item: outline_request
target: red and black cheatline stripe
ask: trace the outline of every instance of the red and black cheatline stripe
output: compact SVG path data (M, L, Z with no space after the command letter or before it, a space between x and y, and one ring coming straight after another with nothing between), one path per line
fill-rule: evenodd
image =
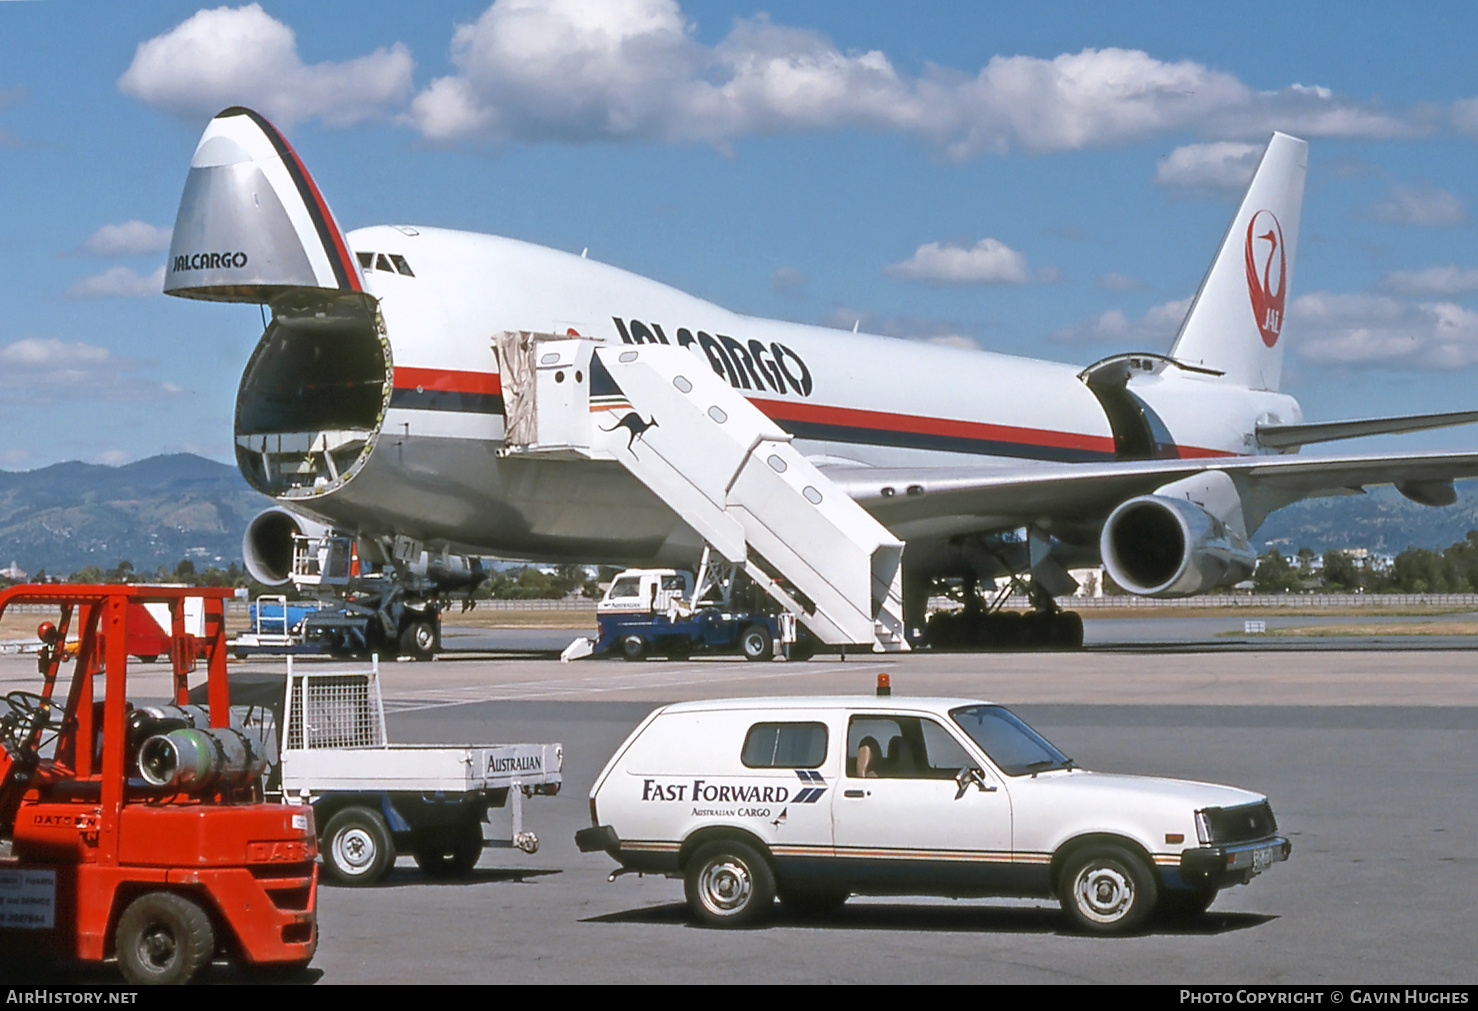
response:
M960 420L932 418L812 404L754 398L749 401L789 433L801 439L1061 462L1103 462L1115 459L1112 437L1006 426ZM495 373L396 366L390 407L498 415L503 411L500 377ZM1232 455L1223 452L1185 446L1165 447L1169 458L1193 458ZM606 375L610 393L620 391Z
M255 111L242 107L231 107L218 114L217 119L235 116L247 116L267 136L282 159L309 213L334 273L338 288L353 291L362 291L354 265L341 233L316 185L291 146L275 127Z
M457 371L396 366L394 370L394 385L390 401L391 408L490 414L502 414L504 408L499 374L473 371Z

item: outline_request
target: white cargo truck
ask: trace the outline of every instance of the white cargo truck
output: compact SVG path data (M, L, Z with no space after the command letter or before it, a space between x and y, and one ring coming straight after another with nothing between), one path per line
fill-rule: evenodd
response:
M264 790L270 798L313 806L325 868L329 878L343 885L369 885L385 877L400 853L410 853L423 872L439 878L469 875L487 846L515 847L531 855L538 849L538 837L523 824L523 800L560 791L563 750L560 743L449 745L389 744L376 662L367 670L321 670L294 664L289 656L286 675L242 672L231 677L232 718L257 740L269 758ZM508 808L511 822L506 838L485 841L483 828L491 809Z

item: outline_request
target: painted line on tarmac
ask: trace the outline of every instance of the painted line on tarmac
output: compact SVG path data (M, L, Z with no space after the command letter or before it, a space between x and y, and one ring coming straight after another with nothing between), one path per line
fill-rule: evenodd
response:
M617 692L686 687L708 684L722 685L739 680L747 682L803 677L809 674L830 673L831 668L798 664L799 669L773 672L749 671L737 677L714 678L710 665L683 668L645 675L625 676L617 678L597 677L517 682L494 685L470 686L457 691L477 692L466 697L450 697L447 690L401 693L385 697L386 712L402 713L498 701L551 700L580 696L599 696Z

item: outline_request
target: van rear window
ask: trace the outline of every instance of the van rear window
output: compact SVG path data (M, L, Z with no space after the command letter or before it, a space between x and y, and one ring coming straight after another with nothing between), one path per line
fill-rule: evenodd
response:
M815 768L825 761L827 746L827 727L822 723L807 722L803 723L760 723L751 727L745 739L741 759L745 766L751 768Z

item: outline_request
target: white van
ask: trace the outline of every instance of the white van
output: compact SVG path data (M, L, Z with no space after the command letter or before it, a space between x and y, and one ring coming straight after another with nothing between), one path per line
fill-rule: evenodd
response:
M684 878L688 903L701 923L743 927L766 917L776 897L800 913L836 909L852 894L1056 897L1079 928L1100 933L1132 931L1153 913L1195 915L1205 911L1221 888L1245 882L1290 854L1265 796L1227 786L1086 772L1002 706L966 699L883 697L801 698L693 702L666 706L649 715L608 762L591 791L592 826L575 835L582 852L606 851L625 869Z

